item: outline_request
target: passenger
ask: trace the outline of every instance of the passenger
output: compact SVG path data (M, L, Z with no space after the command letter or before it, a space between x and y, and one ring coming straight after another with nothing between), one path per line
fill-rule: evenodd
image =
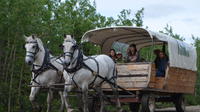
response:
M156 49L155 48L154 53L156 56L157 57L159 57L159 54L161 50L160 49Z
M109 57L110 56L113 60L115 63L117 59L117 57L116 53L114 49L110 49Z
M117 52L117 56L116 54L117 58L117 62L122 63L123 61L122 57L123 59L123 56L121 52Z
M160 51L159 52L155 60L156 70L156 76L159 77L165 77L165 73L169 60L167 55L166 57L166 54L164 52Z
M125 61L130 62L138 62L139 60L139 55L137 51L136 45L135 44L131 44L127 50L127 60Z
M160 49L156 49L153 51L156 56L155 60L154 60L156 68L157 68L157 64L155 63L158 63L159 59L159 53L162 51Z

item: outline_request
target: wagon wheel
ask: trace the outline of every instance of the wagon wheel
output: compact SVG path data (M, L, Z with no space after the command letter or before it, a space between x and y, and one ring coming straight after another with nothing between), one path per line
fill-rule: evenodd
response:
M140 103L130 103L129 106L129 110L130 108L131 112L139 112L140 107Z
M154 112L155 110L155 99L154 95L150 95L144 94L141 99L141 108L140 112Z
M183 95L175 95L177 96L173 96L174 102L177 112L185 112L185 100Z

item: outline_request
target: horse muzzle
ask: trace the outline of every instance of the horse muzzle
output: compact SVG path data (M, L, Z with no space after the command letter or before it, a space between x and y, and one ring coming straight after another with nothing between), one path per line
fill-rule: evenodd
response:
M32 65L33 64L33 60L32 60L28 58L26 58L25 61L28 65Z
M65 60L63 63L64 67L68 67L70 64L70 62Z

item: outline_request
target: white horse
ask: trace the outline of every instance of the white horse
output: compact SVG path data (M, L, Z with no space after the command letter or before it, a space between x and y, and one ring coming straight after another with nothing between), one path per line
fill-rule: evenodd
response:
M62 75L63 69L62 62L63 58L55 58L50 55L49 51L45 48L44 47L42 41L38 38L33 35L28 37L25 36L25 40L26 42L25 46L24 46L26 50L26 54L25 61L27 64L32 66L32 71L31 92L29 98L29 99L31 102L34 109L40 109L40 110L37 111L41 111L41 109L39 105L38 104L35 100L36 95L39 91L41 87L48 87L53 84L58 83L59 83L63 80ZM47 112L49 112L51 108L51 102L53 98L53 92L51 88L50 87L48 91L47 102ZM59 92L61 99L61 104L60 111L64 111L64 101L62 91L59 91Z
M115 94L117 101L117 107L120 108L120 104L119 100L117 96L117 91L115 86L116 80L116 71L115 64L111 58L109 56L105 55L100 55L92 56L88 57L83 54L77 45L75 40L69 35L66 35L63 44L62 43L64 54L64 69L65 69L63 73L65 81L64 93L63 93L65 101L65 104L66 108L70 110L70 107L68 103L68 92L70 92L72 88L77 87L81 89L82 94L83 110L84 112L88 112L88 90L90 86L91 86L96 89L101 94L100 97L101 106L100 108L100 112L103 112L104 107L103 96L102 98L103 93L101 89L101 84L106 80L108 80L114 84L111 84L110 85L115 93ZM69 83L71 84L73 85L69 85Z

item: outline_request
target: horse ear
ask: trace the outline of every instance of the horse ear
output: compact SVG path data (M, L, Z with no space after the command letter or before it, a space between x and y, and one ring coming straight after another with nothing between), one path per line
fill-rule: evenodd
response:
M25 35L22 36L26 39L27 39L27 36Z
M35 39L35 35L32 35L32 38Z
M66 34L63 35L64 39L66 38Z

